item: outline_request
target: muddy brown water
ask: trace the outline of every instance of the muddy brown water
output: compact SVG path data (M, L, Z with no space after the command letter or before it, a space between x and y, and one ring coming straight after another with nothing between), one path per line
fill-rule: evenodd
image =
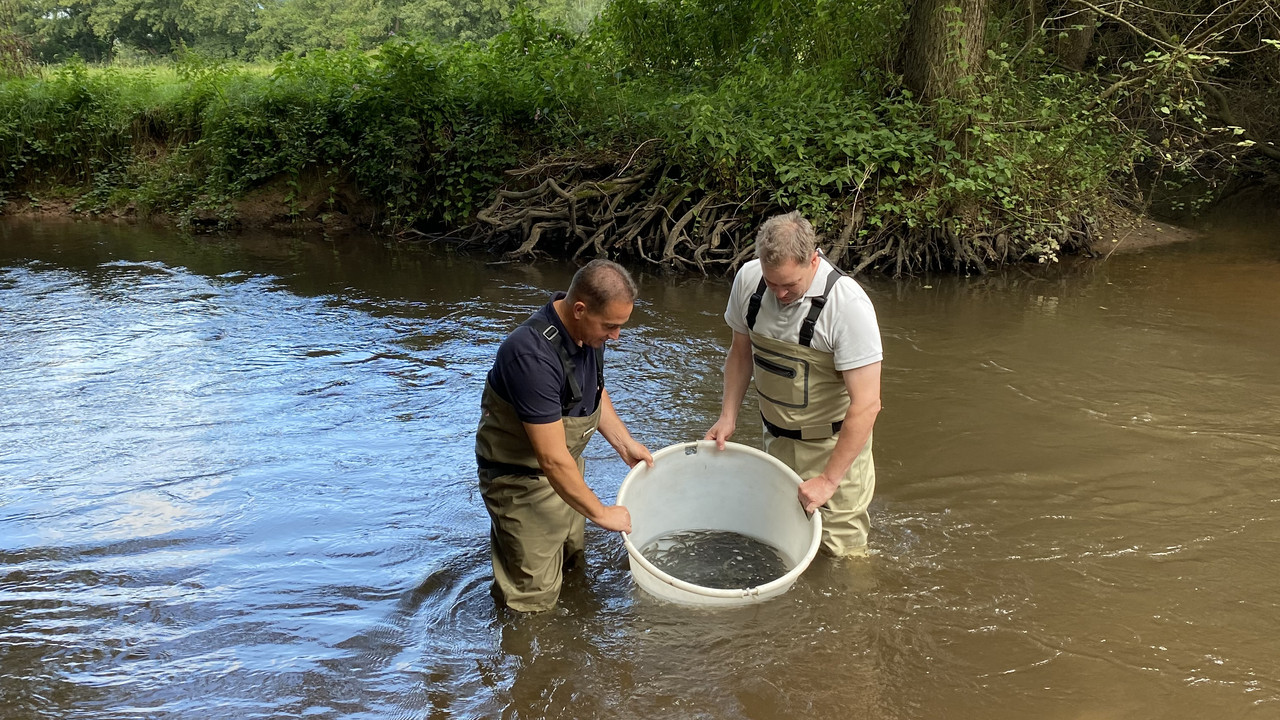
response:
M488 595L487 520L475 487L472 439L483 376L503 335L570 278L567 265L486 264L484 256L355 240L336 242L257 236L196 240L142 227L0 219L0 717L23 718L1133 718L1280 718L1280 236L1269 221L1212 229L1206 240L1097 261L963 278L863 279L879 313L886 351L871 559L815 562L788 594L758 606L710 612L659 603L632 586L619 538L590 527L587 571L571 577L557 611L518 619L496 612ZM722 319L726 281L641 275L643 301L608 357L608 382L620 412L651 450L701 436L718 414L719 370L728 337ZM626 471L600 439L588 448L589 482L609 499ZM758 446L747 410L737 439Z

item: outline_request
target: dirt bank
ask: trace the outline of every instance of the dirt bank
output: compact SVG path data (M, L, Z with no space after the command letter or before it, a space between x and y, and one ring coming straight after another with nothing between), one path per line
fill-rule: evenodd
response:
M221 208L197 210L181 217L173 215L143 211L132 202L122 207L99 211L84 211L82 198L64 189L44 193L34 192L0 203L0 215L60 218L81 218L112 222L144 222L160 226L179 227L195 233L228 232L247 230L269 230L286 233L322 233L326 235L339 235L358 230L375 231L376 214L369 204L360 199L359 194L346 184L326 182L317 176L304 178L291 184L283 178L270 182Z
M87 213L76 210L80 198L61 196L16 198L0 205L0 215L92 219L109 222L144 222L164 226L183 226L194 233L245 230L268 230L284 233L339 235L359 230L377 232L375 213L349 189L321 193L305 185L302 192L277 182L256 190L235 202L222 212L204 211L183 219L161 214L140 215L132 205L101 213ZM1091 251L1097 258L1142 251L1175 243L1195 241L1203 235L1197 231L1116 209L1097 224L1098 235L1091 245Z
M1152 248L1177 243L1194 241L1202 237L1201 233L1192 229L1171 224L1123 210L1115 209L1098 224L1098 234L1091 246L1092 253L1103 258L1119 253L1139 252Z

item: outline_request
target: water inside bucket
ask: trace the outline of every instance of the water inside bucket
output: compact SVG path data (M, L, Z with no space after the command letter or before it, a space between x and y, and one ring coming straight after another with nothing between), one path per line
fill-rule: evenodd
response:
M778 550L768 543L735 532L704 530L685 530L660 536L640 549L640 553L656 567L674 577L706 588L723 589L753 588L768 583L786 574L789 570L787 562Z

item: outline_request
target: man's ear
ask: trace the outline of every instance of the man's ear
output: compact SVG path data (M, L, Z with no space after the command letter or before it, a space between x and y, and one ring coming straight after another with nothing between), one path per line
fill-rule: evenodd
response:
M572 308L574 319L580 320L586 315L586 307L584 303L580 301L574 303Z

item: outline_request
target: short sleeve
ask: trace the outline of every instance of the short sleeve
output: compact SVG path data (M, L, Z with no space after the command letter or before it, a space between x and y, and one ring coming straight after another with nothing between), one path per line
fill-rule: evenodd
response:
M875 310L868 296L852 279L844 279L836 284L832 294L839 292L840 296L828 308L828 313L833 306L838 307L838 312L833 312L828 316L830 321L829 334L836 369L841 371L853 369L882 361L883 357L882 343Z
M524 351L512 353L510 357L498 359L503 365L503 375L510 401L521 421L533 424L543 424L557 421L562 418L561 391L563 384L563 370L559 363L540 353Z
M758 261L754 261L742 267L735 277L724 316L725 321L734 332L745 334L749 332L746 320L746 315L749 304L750 298L759 282L760 272L753 272L758 266Z

